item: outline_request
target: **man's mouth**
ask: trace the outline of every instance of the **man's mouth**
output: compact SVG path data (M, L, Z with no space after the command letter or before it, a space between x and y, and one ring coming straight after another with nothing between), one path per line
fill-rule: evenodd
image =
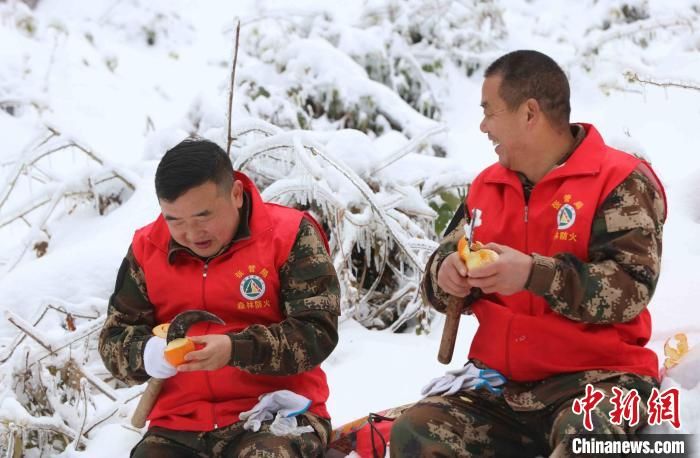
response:
M205 249L209 247L210 246L212 242L211 240L207 240L207 241L198 242L194 242L194 244L197 248L201 249Z

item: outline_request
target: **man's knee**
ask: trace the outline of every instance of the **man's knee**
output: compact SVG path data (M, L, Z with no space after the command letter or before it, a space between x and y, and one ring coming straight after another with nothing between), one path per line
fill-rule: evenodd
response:
M299 436L277 436L271 433L261 433L249 437L233 448L226 456L234 457L249 458L286 457L284 458L307 457L323 457L325 453L325 445L316 433L305 433Z
M193 450L183 446L166 438L155 435L146 435L134 448L131 452L130 457L133 458L196 458L201 456Z
M408 409L393 422L390 434L390 446L392 453L392 455L401 456L400 451L408 449L411 444L417 442L417 438L420 434L421 427L423 426L419 416L414 415L413 409Z
M577 456L573 449L573 439L581 436L593 434L598 435L604 435L618 439L623 438L629 433L626 428L621 425L615 425L610 421L608 409L596 408L590 411L593 430L589 431L584 425L584 418L581 414L576 414L569 408L560 411L553 422L550 434L550 446L553 451L551 456L559 458L564 457Z
M393 422L390 438L390 456L405 457L434 456L459 456L464 454L466 449L465 436L465 425L466 413L460 413L458 418L452 405L448 398L435 397L425 399L407 410Z

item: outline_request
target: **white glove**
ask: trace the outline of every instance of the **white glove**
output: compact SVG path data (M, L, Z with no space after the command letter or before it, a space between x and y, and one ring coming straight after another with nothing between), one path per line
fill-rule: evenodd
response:
M164 356L164 351L167 345L166 341L163 337L152 336L146 343L143 356L145 370L148 375L155 378L162 379L166 379L173 376L177 373L177 369L168 362Z
M244 429L255 432L259 431L262 422L275 419L270 427L270 431L276 435L297 435L307 432L312 432L313 428L309 426L299 427L295 417L307 411L311 404L311 400L305 397L288 390L279 390L274 392L264 394L259 398L259 402L248 411L241 412L239 416L241 420L245 420Z
M422 388L421 393L425 396L432 396L441 395L446 396L453 395L462 390L485 388L495 394L500 394L503 388L497 388L506 382L506 378L496 370L490 369L479 369L470 362L463 367L455 370L448 371L445 375L432 379L427 385Z
M314 429L309 425L298 427L297 416L285 417L278 413L270 426L270 432L277 436L283 436L287 435L298 436L304 433L310 432L314 432Z

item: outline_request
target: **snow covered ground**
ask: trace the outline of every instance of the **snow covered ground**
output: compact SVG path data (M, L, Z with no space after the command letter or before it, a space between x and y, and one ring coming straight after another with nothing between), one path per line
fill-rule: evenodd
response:
M0 306L31 322L46 303L67 304L89 316L103 313L119 265L135 229L152 220L159 212L152 185L154 168L164 150L191 130L193 112L216 140L222 140L234 18L242 17L244 37L260 17L276 17L282 25L288 17L312 19L324 14L346 31L343 51L377 45L353 28L363 10L392 2L305 1L287 2L155 0L151 1L41 0L32 12L19 1L0 2L0 131L4 140L0 155L0 188L7 187L15 163L27 146L42 136L45 122L101 154L108 169L122 171L136 191L103 217L80 205L52 223L49 250L44 257L25 255L14 265L22 244L42 236L11 229L0 241ZM700 74L700 6L695 2L589 0L575 3L550 0L495 0L508 33L483 54L486 61L512 49L537 49L552 55L571 76L573 120L594 123L608 143L647 154L665 185L669 204L661 279L650 307L654 326L651 346L663 360L663 341L681 331L687 334L692 352L666 376L663 388L680 388L681 432L700 434L700 327L698 266L700 262L700 161L694 136L700 123L700 91L692 80ZM324 364L331 388L329 407L335 426L377 410L417 400L421 386L445 369L436 359L443 318L437 317L428 336L367 330L351 319L342 319L339 346ZM447 129L447 155L440 167L470 176L495 160L492 145L479 130L481 69L467 79L464 70L447 61L443 76L429 80ZM85 452L66 451L64 456L125 457L140 435L124 427L133 404L92 431ZM610 19L623 5L636 6L650 14L642 23L651 30L646 45L591 27ZM46 174L67 180L101 168L89 158L74 154L68 159L55 159ZM474 318L463 317L452 368L461 365L476 326ZM238 77L283 84L277 76L265 73L259 62L241 60ZM8 377L0 384L0 417L20 412ZM694 84L696 89L644 85L626 80L624 71L634 71L642 78ZM382 173L426 173L425 156L386 168ZM0 355L5 355L18 329L0 318ZM407 140L388 137L374 140L379 153L386 153ZM47 339L65 333L54 316L40 328ZM364 151L349 159L357 171L372 153ZM430 14L440 14L442 1L424 2ZM631 22L615 29L622 36L640 23ZM247 115L234 96L234 117ZM309 46L328 46L316 37ZM343 87L349 92L360 86L351 82ZM88 367L100 372L98 360ZM331 64L348 65L339 59Z

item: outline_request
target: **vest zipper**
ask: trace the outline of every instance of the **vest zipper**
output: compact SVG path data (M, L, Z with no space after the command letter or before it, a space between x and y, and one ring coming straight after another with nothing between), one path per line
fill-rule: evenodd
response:
M202 279L202 306L204 310L207 310L206 302L205 297L205 291L209 260L204 261ZM210 397L213 401L214 397L214 393L210 377L208 371L205 373L205 377L210 394ZM212 414L212 418L214 425L214 429L218 429L218 423L216 419L216 414L215 407L212 401L211 408Z

